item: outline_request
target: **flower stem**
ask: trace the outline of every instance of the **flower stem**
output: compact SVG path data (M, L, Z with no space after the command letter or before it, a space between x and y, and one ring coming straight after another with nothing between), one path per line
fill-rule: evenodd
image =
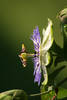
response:
M44 92L35 94L31 94L28 96L37 96L49 93L51 90Z

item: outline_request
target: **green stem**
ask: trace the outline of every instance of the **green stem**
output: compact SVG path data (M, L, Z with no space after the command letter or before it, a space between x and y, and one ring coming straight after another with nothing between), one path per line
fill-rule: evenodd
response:
M35 94L31 94L28 96L37 96L49 93L50 92L52 91L51 90L44 92Z

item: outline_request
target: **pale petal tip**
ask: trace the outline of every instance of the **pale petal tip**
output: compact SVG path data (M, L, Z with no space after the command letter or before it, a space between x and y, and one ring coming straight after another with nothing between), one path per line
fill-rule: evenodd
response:
M52 21L49 17L48 20L48 24L52 25Z

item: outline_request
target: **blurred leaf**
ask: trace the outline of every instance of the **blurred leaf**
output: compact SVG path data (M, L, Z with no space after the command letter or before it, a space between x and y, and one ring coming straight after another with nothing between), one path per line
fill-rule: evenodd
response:
M64 78L64 79L60 81L57 85L57 87L61 86L63 84L67 81L67 78Z
M58 15L58 18L60 19L61 31L62 35L63 33L63 38L64 42L63 46L64 56L67 61L67 52L66 54L67 50L67 8L66 8L62 10L61 10Z
M67 36L67 24L65 24L64 27L64 31L66 38Z
M0 100L28 100L27 95L23 90L15 89L16 90L11 90L4 92L0 93Z
M63 57L59 56L57 56L55 60L54 64L56 67L58 63L65 61L65 59Z
M61 10L58 15L57 17L59 18L62 24L67 24L67 8L66 8L62 10Z
M64 57L64 53L63 48L62 49L59 45L58 47L58 43L57 45L55 41L54 41L50 51L52 56L52 59L56 59L54 61L54 66L57 66L57 64L63 61L65 61ZM52 62L53 62L53 61L52 60Z
M67 89L61 88L59 88L58 96L58 100L67 100Z
M49 76L49 83L47 84L52 85L54 85L54 81L57 76L65 67L66 66L61 66L61 67L57 69L50 74L49 74L48 78ZM56 83L55 82L55 84L56 84Z
M51 48L51 51L57 54L58 55L63 55L63 50L57 43L56 45L55 39Z

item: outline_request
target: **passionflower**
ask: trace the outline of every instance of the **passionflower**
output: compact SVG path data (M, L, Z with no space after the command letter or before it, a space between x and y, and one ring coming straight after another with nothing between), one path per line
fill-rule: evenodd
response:
M42 83L42 85L46 85L48 81L48 77L47 70L46 66L50 63L50 55L49 50L52 45L54 39L53 38L53 25L51 20L49 18L48 21L48 25L46 29L46 31L44 28L42 32L43 38L41 39L38 26L33 30L33 35L31 37L32 42L33 41L35 53L33 53L31 54L26 52L26 49L23 43L22 46L22 50L20 55L19 56L24 67L26 67L26 63L27 59L26 61L27 57L33 57L34 67L34 82L38 82L38 85L40 85L41 79L41 72L43 72L44 80Z
M40 85L41 77L41 73L43 70L44 82L43 80L42 85L46 85L48 81L48 76L46 66L49 64L50 60L50 55L48 50L49 50L52 45L53 41L53 25L51 20L49 18L48 21L48 25L46 29L47 30L43 29L42 33L43 35L43 39L41 39L39 31L39 29L37 26L33 31L33 35L31 36L31 40L32 40L34 45L34 49L36 53L36 57L35 55L33 62L34 60L34 75L35 77L34 82L38 82L38 85Z

